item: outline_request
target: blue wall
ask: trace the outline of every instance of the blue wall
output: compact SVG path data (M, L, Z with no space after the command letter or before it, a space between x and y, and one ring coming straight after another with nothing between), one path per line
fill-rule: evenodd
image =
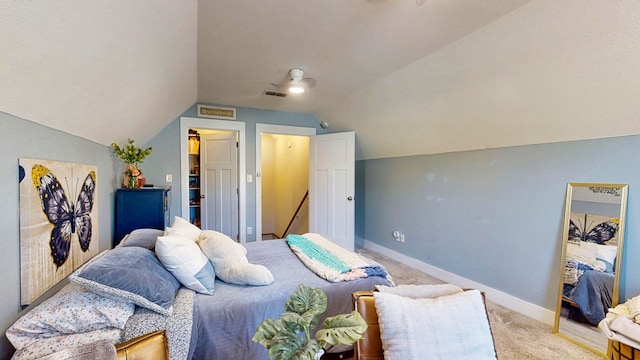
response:
M0 264L0 288L2 292L0 299L0 329L2 333L0 337L0 359L8 358L13 351L3 332L18 318L20 310L19 215L18 158L35 158L97 165L97 178L99 222L98 230L100 251L110 247L113 227L113 214L114 192L117 180L115 169L118 164L109 147L105 146L0 112L0 153L2 157L0 161L0 196L2 203L0 207L0 226L2 233L0 240L0 253L2 257Z
M366 240L554 311L560 271L561 236L567 182L629 183L626 236L622 269L621 301L640 293L640 263L634 258L640 253L638 212L637 205L640 201L640 192L635 190L640 178L640 136L623 137L464 152L358 161L357 180L356 240L361 244ZM397 243L390 234L395 228L406 234L406 243Z

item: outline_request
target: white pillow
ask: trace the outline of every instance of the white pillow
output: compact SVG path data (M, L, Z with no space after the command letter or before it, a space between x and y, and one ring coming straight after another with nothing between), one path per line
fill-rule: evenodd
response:
M229 255L240 256L236 254L242 253L242 255L247 255L247 250L243 245L232 239L227 235L213 230L204 230L201 234L199 238L196 242L199 243L202 239L206 238L210 240L215 241L221 249Z
M596 257L597 259L601 259L606 261L612 265L615 263L615 259L617 254L617 246L613 245L597 245L597 250Z
M274 280L272 273L265 266L254 264L250 264L246 256L246 248L225 235L212 230L204 230L201 234L198 244L205 255L212 263L216 271L216 276L225 282L242 285L270 285Z
M183 286L200 293L211 295L214 291L215 275L214 269L208 258L204 255L196 243L185 236L177 235L169 235L165 236L159 236L156 241L155 251L158 258L165 268L170 271Z
M179 235L187 237L193 241L197 241L200 235L201 229L196 226L188 221L180 217L175 216L171 227L166 228L163 235Z
M436 298L442 296L455 294L463 291L463 289L455 285L446 283L444 284L426 284L422 285L408 284L403 284L395 286L376 285L375 287L377 291L382 292L389 293L405 297L414 298Z
M567 243L566 256L572 259L587 263L593 263L596 259L598 248L598 244L587 242L581 241L577 243L569 242Z
M58 336L104 329L123 329L128 318L133 314L135 307L133 303L116 300L99 295L75 283L70 283L51 297L35 307L21 317L7 329L6 336L15 348L19 350L37 341Z
M481 293L475 289L451 295L444 296L433 299L413 299L387 293L374 292L374 299L378 316L385 360L410 359L461 359L474 360L497 359L490 327Z

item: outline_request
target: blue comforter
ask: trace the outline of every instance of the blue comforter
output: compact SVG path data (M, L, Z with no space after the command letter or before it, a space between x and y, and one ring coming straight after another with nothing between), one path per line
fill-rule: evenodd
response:
M251 340L258 325L267 318L277 318L284 310L284 305L299 283L315 288L321 288L326 292L328 299L328 309L319 321L320 325L325 317L352 311L351 292L359 290L369 290L378 284L390 285L384 277L374 276L352 281L333 283L321 278L305 267L291 250L284 240L269 240L246 244L248 262L266 266L273 274L275 282L268 286L244 286L230 284L217 280L213 295L195 294L193 328L191 336L190 359L239 359L256 360L269 358L266 349Z
M605 317L606 313L612 304L612 294L614 282L614 274L612 273L587 270L580 276L576 285L569 291L567 296L577 304L582 314L591 324L596 325Z

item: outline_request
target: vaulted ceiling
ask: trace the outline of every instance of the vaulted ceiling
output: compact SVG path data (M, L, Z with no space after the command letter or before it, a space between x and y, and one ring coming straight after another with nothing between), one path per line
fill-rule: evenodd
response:
M188 0L84 1L61 1L3 2L0 6L0 110L106 145L132 137L141 142L147 141L195 102L314 114L319 121L327 121L331 131L356 130L358 158L363 159L447 152L615 136L639 133L640 65L640 2L588 0L427 0L419 7L414 0ZM305 94L274 97L265 95L264 90L277 90L269 84L280 81L290 68L300 68L317 80L317 86Z

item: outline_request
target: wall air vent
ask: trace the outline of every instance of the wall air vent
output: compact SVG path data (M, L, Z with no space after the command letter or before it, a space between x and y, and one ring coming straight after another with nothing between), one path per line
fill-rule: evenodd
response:
M287 93L278 92L270 90L266 90L265 89L264 94L270 96L282 97L286 97L287 95Z

